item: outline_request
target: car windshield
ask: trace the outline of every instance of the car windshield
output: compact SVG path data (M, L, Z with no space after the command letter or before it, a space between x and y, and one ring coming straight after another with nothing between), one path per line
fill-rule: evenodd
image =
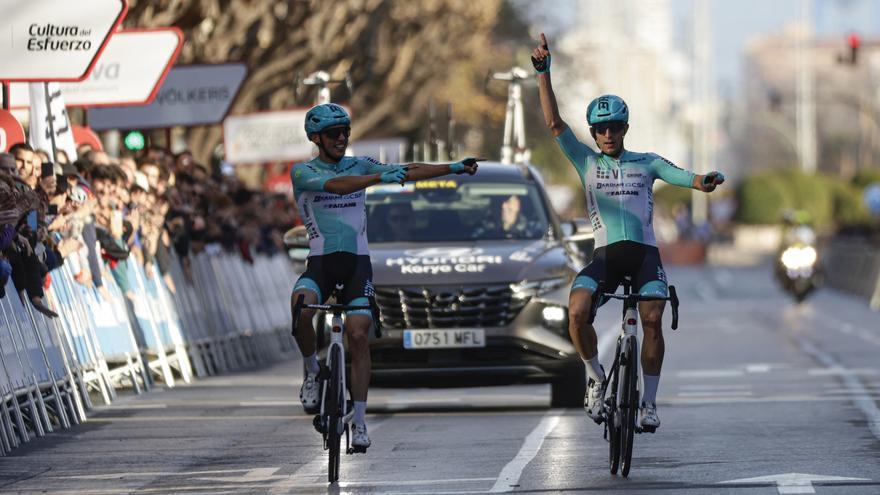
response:
M418 242L517 239L540 239L548 232L549 220L537 188L532 184L508 182L483 183L470 181L460 182L454 178L442 178L399 185L377 185L367 189L368 224L368 241L373 242Z

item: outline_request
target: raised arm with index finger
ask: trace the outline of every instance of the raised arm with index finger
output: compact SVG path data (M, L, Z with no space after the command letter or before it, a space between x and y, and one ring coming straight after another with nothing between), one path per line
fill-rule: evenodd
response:
M561 118L550 78L550 74L551 56L545 34L541 32L541 39L539 45L532 51L532 62L538 74L539 95L543 114L545 122L550 129L554 137L563 133L569 127Z

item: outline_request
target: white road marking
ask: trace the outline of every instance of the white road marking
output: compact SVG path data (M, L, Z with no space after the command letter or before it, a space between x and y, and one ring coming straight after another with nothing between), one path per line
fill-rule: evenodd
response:
M239 402L238 405L242 407L257 407L280 406L296 406L300 405L300 401L251 401L249 402Z
M158 421L162 422L173 421L213 421L268 420L290 421L303 420L313 421L311 417L300 416L293 414L288 415L265 415L229 416L163 416L141 417L95 417L89 418L89 422L109 423L120 422L154 422Z
M841 374L840 378L848 389L854 392L855 396L852 399L853 403L866 415L869 428L875 437L880 439L880 409L878 409L876 403L864 385L852 374ZM802 341L801 346L804 351L826 366L830 369L842 369L842 367L831 354L821 350L808 341Z
M677 372L677 376L680 378L723 378L740 377L745 375L744 370L732 369L707 369L703 370L682 370Z
M116 410L139 409L143 410L154 409L166 409L168 406L165 404L113 404L97 407L96 410Z
M721 482L718 484L775 484L779 494L811 494L816 493L811 482L818 481L871 481L864 478L854 478L806 474L798 473L788 473L775 475L733 480Z
M676 396L683 397L721 397L744 396L751 396L754 394L750 391L725 391L721 392L715 391L695 391L691 392L679 392Z
M767 373L771 371L771 365L766 363L756 363L754 364L748 364L745 368L746 372L751 373Z
M514 458L503 468L490 492L495 493L500 493L512 491L518 483L524 469L538 453L547 435L550 434L559 422L560 416L549 410L539 423L526 438L520 450Z
M249 470L241 476L223 477L201 477L193 479L203 481L212 481L230 483L251 483L278 480L285 480L289 477L285 475L274 475L280 468L276 467L274 468L257 468Z
M677 387L683 391L699 391L704 390L717 391L750 389L752 385L746 384L692 384L688 385L680 385Z
M63 476L49 476L50 478L65 479L93 479L97 480L104 479L132 478L141 477L178 476L196 476L247 472L253 470L245 469L229 469L225 470L190 471L174 472L121 472L106 474L83 475ZM279 468L271 468L276 470Z

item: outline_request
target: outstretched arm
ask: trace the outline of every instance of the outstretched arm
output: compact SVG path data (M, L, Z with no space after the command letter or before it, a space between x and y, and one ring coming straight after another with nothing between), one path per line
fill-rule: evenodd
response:
M371 171L376 172L371 174L344 176L335 177L331 174L320 171L306 164L298 164L292 171L292 181L296 191L323 191L340 195L350 194L381 182L388 183L402 183L406 176L406 170L400 166L390 166Z
M552 87L550 76L550 67L551 57L548 45L544 33L541 33L541 41L538 47L533 50L532 57L533 64L538 72L537 81L538 79L539 94L542 110L546 124L550 129L554 137L558 136L564 132L568 127L559 114L557 102Z
M462 161L448 164L435 164L411 163L406 165L407 171L406 180L411 181L415 181L433 178L454 173L459 174L466 173L470 175L475 174L478 168L478 162L484 159L472 158L467 158Z
M699 175L689 171L684 170L674 164L670 161L658 155L653 155L653 159L650 163L650 166L654 171L655 176L670 184L682 187L688 187L705 192L712 192L719 185L725 181L724 175L716 171L711 172L705 175Z

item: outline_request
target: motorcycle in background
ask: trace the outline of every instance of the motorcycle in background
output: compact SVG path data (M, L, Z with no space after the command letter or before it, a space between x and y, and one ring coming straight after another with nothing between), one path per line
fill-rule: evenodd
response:
M783 237L783 241L776 264L776 277L782 288L793 296L798 303L803 302L810 293L821 285L821 277L817 244L817 237L813 229L802 215L785 215L788 227Z

